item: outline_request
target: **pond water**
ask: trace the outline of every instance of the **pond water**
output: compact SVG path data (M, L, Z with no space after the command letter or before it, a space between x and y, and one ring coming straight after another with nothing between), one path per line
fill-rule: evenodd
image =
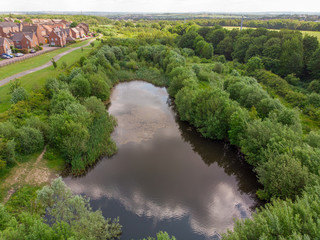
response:
M134 81L119 84L114 88L108 112L117 118L118 124L112 136L118 147L118 153L110 158L105 157L96 164L84 177L65 177L64 180L74 193L88 195L93 209L101 209L104 215L110 218L119 217L123 228L123 234L121 239L139 239L149 236L153 236L160 231L166 231L180 240L191 240L218 239L220 233L233 228L233 218L248 218L259 203L255 196L258 186L257 181L249 166L242 159L237 150L225 143L202 138L191 126L179 120L165 88L160 88L148 83L140 81Z

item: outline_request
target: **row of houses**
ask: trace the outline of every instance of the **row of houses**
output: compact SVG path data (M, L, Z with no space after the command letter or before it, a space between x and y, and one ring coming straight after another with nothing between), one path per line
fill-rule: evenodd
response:
M65 46L68 42L73 42L77 39L82 38L88 36L89 32L89 27L87 24L83 23L78 24L76 27L70 28L70 24L64 20L57 21L56 19L51 21L47 20L40 21L40 19L36 19L32 24L28 23L0 22L0 54L5 53L11 53L10 46L8 50L8 44L16 48L21 49L30 49L40 45L48 44L52 46L57 46L61 47Z

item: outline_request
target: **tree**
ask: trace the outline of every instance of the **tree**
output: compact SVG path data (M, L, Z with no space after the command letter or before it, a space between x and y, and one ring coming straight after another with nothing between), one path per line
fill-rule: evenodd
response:
M206 36L205 40L213 45L214 48L216 48L219 43L224 39L226 34L225 35L225 30L221 28L222 29L218 29L210 31Z
M231 55L233 51L233 41L230 37L226 37L222 41L221 40L217 46L216 51L216 53L221 54L223 54L226 58L228 60L232 60L232 56Z
M78 23L77 22L73 22L70 24L70 28L74 28L77 27Z
M190 31L188 32L183 35L182 36L179 42L179 47L182 48L189 48L193 49L194 47L194 40L199 36L201 36L195 31Z
M110 88L109 86L99 74L95 74L90 77L91 93L92 95L97 97L104 101L108 99L110 95Z
M207 58L208 59L212 58L213 54L213 49L212 45L203 40L202 40L198 42L197 43L195 47L195 51L197 55L203 58Z
M66 109L67 106L75 102L76 102L76 100L68 90L62 90L55 94L54 94L50 104L50 109L52 114L57 113L63 113Z
M319 43L317 37L313 36L305 35L303 39L303 52L304 64L306 65L308 64L310 59L315 51L316 51L319 46Z
M241 62L244 62L246 54L246 52L250 45L252 41L250 37L248 35L244 35L246 36L239 37L236 41L234 45L234 52L232 53L232 57L234 60L236 59Z
M26 91L23 87L19 87L17 88L13 91L11 99L11 103L15 104L19 102L20 101L26 100L28 99L28 95Z
M30 127L24 126L18 130L17 138L16 139L17 146L18 151L24 154L30 154L42 149L44 145L44 141L42 133L37 129L32 128Z
M54 68L55 70L57 68L57 64L55 60L54 59L53 57L51 60L51 61Z
M12 94L17 88L21 87L21 83L20 79L16 79L12 81L10 81L9 93Z
M145 240L176 240L176 239L173 235L171 238L167 232L162 232L162 231L158 233L157 232L157 237L155 238L149 237L146 239L142 239Z
M309 174L307 169L301 165L300 161L291 156L287 154L281 154L283 155L273 156L276 158L271 158L266 162L262 165L258 166L257 171L259 177L259 181L263 184L264 188L263 193L260 193L260 197L262 194L263 196L267 195L269 197L265 198L268 199L272 196L277 197L284 199L289 198L294 199L296 196L301 194L304 188L310 180Z
M48 223L57 227L65 225L66 228L72 230L72 235L77 239L118 239L121 234L121 226L118 219L114 219L113 221L104 218L101 211L93 211L89 203L89 199L78 195L73 195L71 191L60 178L58 178L52 182L51 186L47 186L38 191L37 202L38 204L43 206L46 210L47 219Z
M70 84L70 89L73 95L79 98L80 97L87 97L90 95L91 89L89 81L81 74L79 74L73 78Z
M247 69L248 72L252 72L256 70L263 69L264 67L263 63L260 57L254 57L250 58L247 64L246 63Z
M308 90L313 92L320 93L320 80L314 80L309 84L308 89Z
M311 76L315 79L320 79L320 48L318 48L313 54L309 61L308 65L308 69L310 72Z
M302 41L297 37L293 38L285 41L282 46L282 52L280 58L280 75L285 76L292 73L296 74L298 77L302 73L303 65L303 46Z

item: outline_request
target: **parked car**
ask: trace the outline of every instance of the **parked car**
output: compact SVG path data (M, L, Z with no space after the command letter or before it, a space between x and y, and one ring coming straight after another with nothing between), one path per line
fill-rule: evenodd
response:
M6 53L2 54L3 55L4 55L10 58L13 58L14 56L10 54L4 54Z
M31 52L29 53L35 53L37 51L33 49L29 51Z
M22 53L17 53L16 52L15 57L20 57L25 55Z
M0 57L0 58L5 59L10 59L10 57L5 54L1 54Z

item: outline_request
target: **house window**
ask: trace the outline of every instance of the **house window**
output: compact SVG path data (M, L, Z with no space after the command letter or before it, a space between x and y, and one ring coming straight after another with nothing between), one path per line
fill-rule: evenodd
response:
M57 41L57 38L54 39Z
M55 39L51 38L52 41L55 41L53 40Z

